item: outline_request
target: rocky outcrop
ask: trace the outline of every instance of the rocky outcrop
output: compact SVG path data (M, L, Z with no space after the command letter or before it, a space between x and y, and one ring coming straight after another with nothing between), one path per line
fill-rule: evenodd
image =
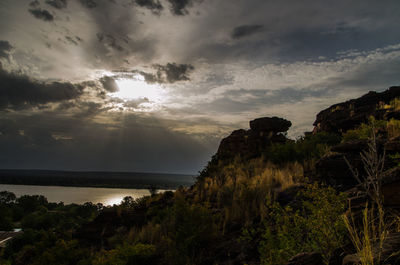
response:
M400 168L398 167L392 169L385 172L382 178L382 192L384 200L384 205L393 208L400 208L400 192L399 194L400 188Z
M323 157L317 162L315 167L316 179L329 185L334 187L339 190L344 191L356 186L358 183L348 165L345 159L350 163L352 168L362 175L364 171L360 153L368 147L367 140L360 140L347 143L343 143L336 146L330 150L333 152Z
M395 107L389 105L391 101L400 96L400 86L394 86L396 87L391 87L387 90L380 93L372 91L359 98L347 101L343 103L336 104L318 113L314 125L314 133L320 132L322 131L340 133L355 128L361 124L367 122L369 117L372 115L377 119L388 119L393 118L400 119L400 111Z
M344 191L355 187L358 183L350 169L350 166L362 178L365 174L364 165L360 154L365 151L368 151L368 139L362 140L354 140L349 142L345 142L331 148L331 153L323 157L317 162L315 167L316 179L332 186L339 190ZM399 190L400 188L400 170L390 170L399 163L398 159L393 159L392 157L400 152L400 139L393 139L389 140L384 137L378 137L376 141L379 156L382 155L385 151L384 176L381 177L388 183L391 181L395 182L399 181ZM400 197L398 200L400 206ZM349 163L346 162L346 158Z
M218 149L217 154L218 159L229 159L239 155L246 158L250 158L258 156L269 146L274 143L285 143L287 139L282 133L287 131L291 127L291 122L285 119L276 117L263 117L265 118L260 118L250 121L250 130L246 130L242 129L233 131L230 135L222 140Z
M261 118L258 118L254 120L250 121L250 129L256 132L272 132L276 134L280 132L285 132L290 128L291 124L291 122L287 120L281 118L275 117L265 117Z

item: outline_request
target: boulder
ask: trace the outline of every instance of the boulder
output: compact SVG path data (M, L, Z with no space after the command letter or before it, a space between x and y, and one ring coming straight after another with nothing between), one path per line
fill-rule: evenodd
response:
M291 122L285 119L277 117L262 117L264 118L260 118L250 121L250 126L251 130L258 132L272 132L276 133L281 132L286 132L290 127L292 125Z
M382 192L384 200L384 205L388 207L400 209L400 192L399 194L400 189L400 167L397 167L392 169L385 172L382 177Z
M333 152L344 153L349 153L358 154L364 150L366 150L368 147L368 140L364 139L360 139L362 140L356 140L348 142L341 143L331 148L332 153Z
M222 160L231 159L239 155L244 158L251 158L259 156L272 144L277 143L284 143L288 140L285 135L279 133L282 132L286 132L291 125L291 121L276 117L263 117L265 118L260 118L250 121L250 130L239 129L234 131L227 137L222 140L218 148L217 155L218 159Z
M354 187L358 183L351 171L344 157L350 161L351 166L359 172L363 172L363 165L360 156L356 154L351 154L335 153L326 156L322 158L317 162L315 167L316 173L316 178L320 181L329 185L340 191L344 191Z

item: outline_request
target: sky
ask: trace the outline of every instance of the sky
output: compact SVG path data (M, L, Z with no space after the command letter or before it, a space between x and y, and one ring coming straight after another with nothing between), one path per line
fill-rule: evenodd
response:
M201 170L216 151L220 140L236 129L249 127L248 122L258 117L279 116L292 121L289 137L295 138L310 130L317 113L335 103L358 97L372 90L381 91L395 85L400 85L400 1L396 0L303 0L60 0L0 0L0 168L31 169L90 170L180 173L194 174Z

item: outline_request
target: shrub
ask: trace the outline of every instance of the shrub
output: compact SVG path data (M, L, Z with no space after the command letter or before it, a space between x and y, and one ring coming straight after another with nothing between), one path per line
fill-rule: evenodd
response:
M218 235L217 217L211 214L210 210L202 206L193 204L191 205L185 202L183 198L177 198L177 199L173 207L167 209L167 215L164 223L161 224L161 229L163 232L163 239L160 243L160 247L166 255L165 257L168 263L173 264L201 264L204 259L210 258L207 253L210 249Z
M147 265L156 264L156 260L157 258L156 253L156 249L155 245L138 243L136 244L126 244L120 245L114 249L107 251L104 250L95 256L92 262L93 265Z
M314 135L310 134L300 138L296 141L290 141L284 144L276 144L270 147L265 155L271 161L276 164L280 164L281 165L288 162L293 162L297 161L302 163L308 160L317 159L321 157L327 152L329 147L336 144L340 142L340 136L330 133L325 132L321 132Z
M334 250L344 245L346 228L341 216L345 210L346 200L344 194L337 194L333 188L327 187L322 187L316 184L309 184L305 190L298 195L302 200L300 209L295 209L290 206L282 206L276 202L268 202L268 215L264 223L264 227L262 233L262 239L259 245L259 251L262 264L284 264L291 257L299 252L316 251L321 253L327 265Z
M343 141L345 142L355 140L362 140L360 139L369 140L373 132L375 133L379 131L383 131L387 132L388 138L400 137L400 121L392 118L388 121L382 120L377 120L372 116L368 119L368 123L363 123L359 126L357 128L346 131L343 135Z

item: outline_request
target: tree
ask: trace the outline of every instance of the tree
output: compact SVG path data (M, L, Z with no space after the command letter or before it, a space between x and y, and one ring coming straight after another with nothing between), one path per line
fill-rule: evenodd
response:
M148 189L149 193L150 191L151 196L153 196L157 194L158 190L158 189L155 185L151 185Z
M1 191L0 194L0 203L3 204L7 204L15 202L16 198L16 195L14 193L7 191Z

